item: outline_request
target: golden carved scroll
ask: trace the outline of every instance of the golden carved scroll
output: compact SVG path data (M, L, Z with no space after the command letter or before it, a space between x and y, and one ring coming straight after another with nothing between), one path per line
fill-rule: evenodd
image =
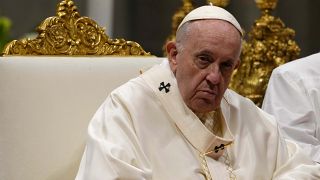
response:
M143 55L150 55L150 53L145 52L141 46L137 43L132 41L127 41L123 39L111 39L104 33L104 29L96 24L98 23L87 17L81 17L77 10L77 8L72 0L63 0L58 4L57 9L56 16L45 19L37 28L38 36L34 39L29 39L15 40L7 44L3 51L3 55L110 55L123 56L134 55L138 56Z
M208 0L206 1L210 4L211 2L212 4L213 5L225 8L228 4L229 4L230 0Z
M230 88L236 91L240 94L251 99L256 105L261 106L268 83L271 74L273 69L280 65L297 58L301 50L293 39L295 35L294 30L285 27L285 25L280 19L270 15L270 13L276 6L278 0L256 0L257 5L261 11L261 17L256 20L251 30L248 34L248 41L244 41L241 57L241 65L234 73L230 84Z

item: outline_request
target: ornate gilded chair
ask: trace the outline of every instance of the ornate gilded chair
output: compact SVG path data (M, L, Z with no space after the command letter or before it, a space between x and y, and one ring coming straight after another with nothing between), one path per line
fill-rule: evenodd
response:
M75 177L84 148L88 123L95 112L111 90L130 79L139 75L141 70L150 67L154 64L158 63L163 59L152 56L144 51L139 44L121 39L110 39L104 34L104 30L88 17L81 17L77 11L76 7L71 0L64 0L58 5L57 16L48 18L38 27L39 36L33 39L16 40L8 44L3 52L4 56L0 58L0 162L0 179L7 180L32 180L36 179L57 180L69 180Z

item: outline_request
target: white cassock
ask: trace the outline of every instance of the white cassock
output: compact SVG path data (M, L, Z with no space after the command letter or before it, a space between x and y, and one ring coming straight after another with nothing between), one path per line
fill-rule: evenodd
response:
M81 180L99 180L120 179L127 180L131 179L138 180L144 179L163 180L193 180L211 178L217 180L232 179L233 175L239 180L302 179L320 179L320 166L314 163L300 151L294 143L287 144L280 138L274 119L258 108L250 101L240 96L231 90L227 90L221 108L224 118L222 122L223 137L216 136L208 130L194 113L185 105L179 92L175 78L167 62L155 66L137 78L132 80L113 91L96 113L91 122L88 129L88 139L87 144L76 179Z
M320 53L319 53L301 59L290 62L275 69L271 75L262 108L263 109L273 115L279 122L279 127L285 137L295 141L302 147L305 152L311 156L314 161L320 162Z

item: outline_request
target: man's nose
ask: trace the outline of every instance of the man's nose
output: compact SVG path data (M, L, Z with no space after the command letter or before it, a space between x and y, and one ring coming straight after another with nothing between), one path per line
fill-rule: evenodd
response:
M207 71L208 70L206 77L206 80L213 84L217 84L220 83L221 79L221 72L219 66L215 65L216 64L212 64L208 67Z

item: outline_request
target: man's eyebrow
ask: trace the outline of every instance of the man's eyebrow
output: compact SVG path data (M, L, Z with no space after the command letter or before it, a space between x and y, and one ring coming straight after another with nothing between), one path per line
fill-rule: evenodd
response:
M204 54L213 56L214 55L213 52L212 52L208 50L202 50L197 52L194 54L199 55Z

